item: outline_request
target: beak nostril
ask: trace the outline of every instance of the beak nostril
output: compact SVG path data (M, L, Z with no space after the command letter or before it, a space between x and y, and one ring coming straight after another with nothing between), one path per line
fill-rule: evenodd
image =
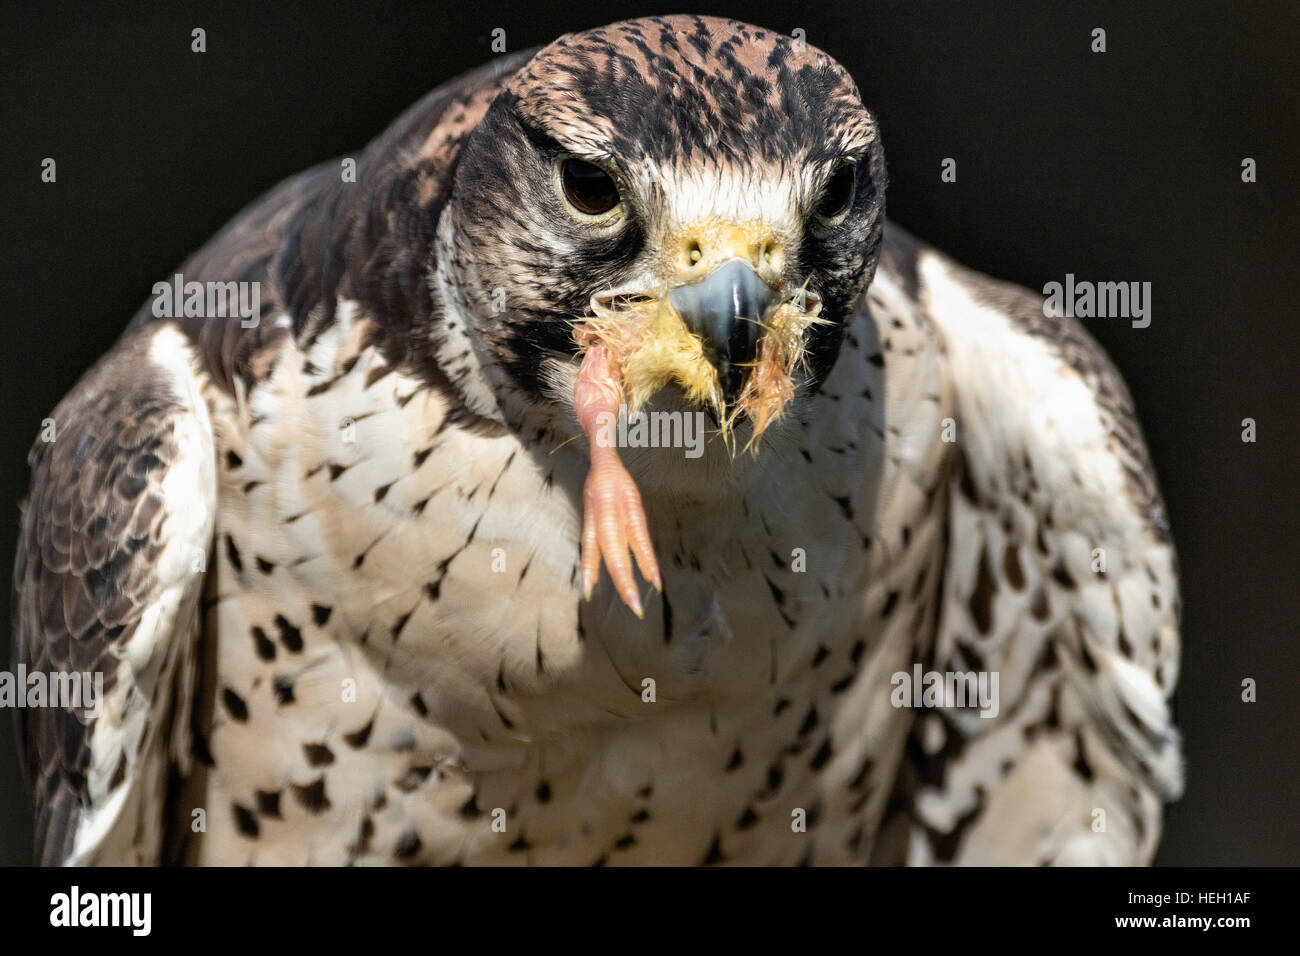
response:
M685 253L688 265L693 266L703 259L703 251L698 241L691 240L686 243L685 249Z

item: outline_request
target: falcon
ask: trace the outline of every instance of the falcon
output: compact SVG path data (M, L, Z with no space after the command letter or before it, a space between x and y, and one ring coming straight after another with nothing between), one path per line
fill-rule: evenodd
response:
M1044 308L1042 297L966 270L884 219L886 173L878 125L842 66L805 42L730 20L680 15L622 22L499 59L428 94L351 161L332 161L277 186L186 262L53 413L52 435L36 443L16 569L18 659L28 672L103 674L102 701L21 711L43 864L1134 864L1152 860L1166 803L1182 789L1180 738L1170 716L1179 647L1176 557L1149 458L1123 381L1081 326ZM210 306L212 288L249 314Z

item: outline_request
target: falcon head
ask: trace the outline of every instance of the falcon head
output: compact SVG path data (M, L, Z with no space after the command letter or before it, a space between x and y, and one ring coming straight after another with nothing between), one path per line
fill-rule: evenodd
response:
M674 401L713 409L724 430L747 421L752 439L781 414L799 388L816 388L835 362L847 323L875 270L883 231L885 170L876 124L846 71L828 55L795 39L730 20L691 15L633 20L563 37L541 50L509 79L463 147L448 208L460 292L474 317L472 332L504 372L506 389L536 400L571 395L580 352L595 341L605 345L630 407L675 389Z

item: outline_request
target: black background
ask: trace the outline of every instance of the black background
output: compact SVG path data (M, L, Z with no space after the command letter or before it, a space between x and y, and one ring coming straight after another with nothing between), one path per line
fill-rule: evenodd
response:
M891 217L971 267L1039 289L1072 271L1079 279L1152 282L1152 325L1140 330L1117 318L1087 321L1130 383L1160 476L1182 561L1184 601L1183 669L1177 704L1188 756L1188 795L1169 810L1159 863L1300 863L1297 673L1297 349L1296 161L1300 151L1300 3L921 3L777 4L751 0L702 8L787 32L797 29L848 67L880 120L891 177L888 201ZM368 6L329 3L101 5L4 8L0 44L3 77L0 273L0 556L7 576L27 477L24 455L56 401L109 345L158 281L264 189L319 160L355 151L426 90L490 57L490 32L503 28L511 51L624 17L675 11L614 3L512 4L440 1ZM13 746L11 713L0 714L0 862L25 862L31 853L28 814ZM57 159L57 184L39 181L44 157ZM190 52L193 27L207 29L207 53ZM943 158L957 159L957 183L940 183ZM1094 27L1107 29L1107 53L1089 51ZM1258 703L1240 701L1242 679L1258 681ZM1258 183L1241 182L1241 160L1258 161ZM1240 441L1245 417L1258 420L1258 442Z

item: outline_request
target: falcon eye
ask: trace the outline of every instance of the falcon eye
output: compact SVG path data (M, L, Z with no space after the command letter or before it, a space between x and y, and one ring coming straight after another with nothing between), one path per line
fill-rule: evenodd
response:
M590 216L599 216L615 208L621 200L617 186L609 174L596 165L579 159L570 158L562 161L560 168L560 178L565 198L577 211Z
M856 164L846 163L837 168L832 174L824 189L815 209L815 213L821 220L833 222L843 216L848 210L854 198L856 181Z

